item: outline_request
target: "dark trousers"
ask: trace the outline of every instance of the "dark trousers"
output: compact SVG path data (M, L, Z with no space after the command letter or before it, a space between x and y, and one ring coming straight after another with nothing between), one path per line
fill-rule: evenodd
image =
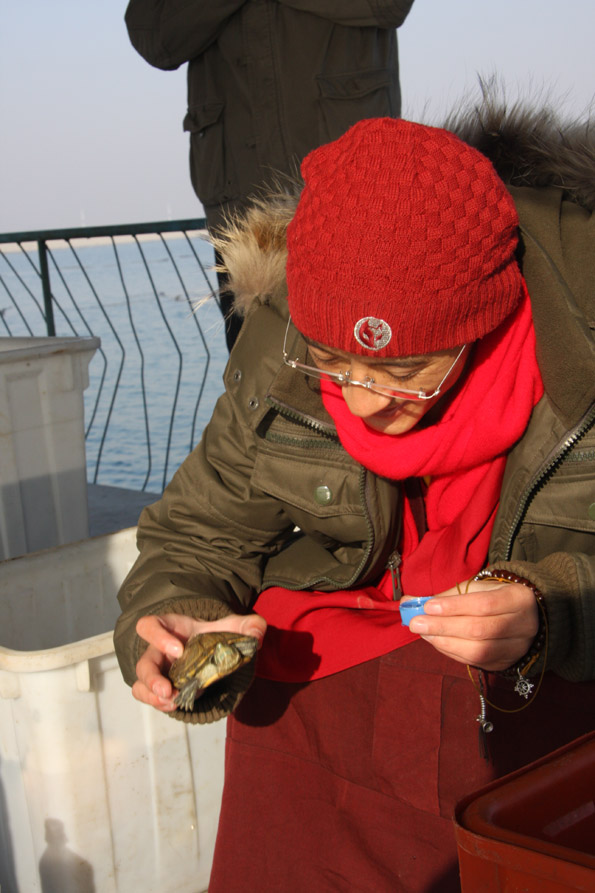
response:
M227 274L221 273L217 273L218 284L219 288L219 302L225 325L225 334L228 351L230 352L238 336L243 321L241 316L233 310L234 296L228 285L228 279ZM221 258L217 256L217 263Z

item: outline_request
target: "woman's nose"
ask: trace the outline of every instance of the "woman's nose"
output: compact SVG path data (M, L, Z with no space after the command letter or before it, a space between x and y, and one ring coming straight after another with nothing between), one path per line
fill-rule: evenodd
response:
M379 394L358 385L345 384L342 391L343 397L350 412L354 415L365 419L387 408L391 403L393 398Z

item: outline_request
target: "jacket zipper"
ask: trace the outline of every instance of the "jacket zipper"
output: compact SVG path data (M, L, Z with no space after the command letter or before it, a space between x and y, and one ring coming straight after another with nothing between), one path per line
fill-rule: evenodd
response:
M298 422L316 431L327 438L339 441L338 435L335 430L312 417L298 412L287 405L277 400L268 394L265 399L268 404L278 410L285 417Z
M396 550L391 553L388 560L387 567L390 571L393 591L393 601L399 601L403 595L401 581L400 566L402 562L401 554Z
M595 404L591 408L583 419L564 441L545 462L525 491L522 497L512 522L504 553L503 559L509 561L516 533L531 499L545 480L564 456L587 432L595 420Z

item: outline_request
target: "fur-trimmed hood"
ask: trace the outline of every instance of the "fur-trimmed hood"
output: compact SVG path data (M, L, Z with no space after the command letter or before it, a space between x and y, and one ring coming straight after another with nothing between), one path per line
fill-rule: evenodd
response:
M491 88L482 85L482 103L448 117L442 125L488 157L505 184L512 187L555 188L563 192L565 198L591 211L595 210L595 123L589 120L581 122L563 121L550 106L533 111L524 101L509 105L502 99L496 98ZM276 184L273 190L257 198L244 214L231 220L212 240L223 259L223 269L228 273L237 311L244 316L254 301L265 302L285 293L286 229L294 214L302 186L299 180L284 179Z

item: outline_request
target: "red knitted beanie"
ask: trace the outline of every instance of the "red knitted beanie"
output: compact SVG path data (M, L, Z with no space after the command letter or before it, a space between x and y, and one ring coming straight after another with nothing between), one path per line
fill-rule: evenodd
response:
M515 259L518 219L513 200L487 158L448 131L396 119L364 119L337 140L311 152L301 164L305 186L289 229L287 273L289 309L294 323L304 335L324 345L365 356L394 357L446 349L474 341L497 327L517 306L521 289L521 274Z

